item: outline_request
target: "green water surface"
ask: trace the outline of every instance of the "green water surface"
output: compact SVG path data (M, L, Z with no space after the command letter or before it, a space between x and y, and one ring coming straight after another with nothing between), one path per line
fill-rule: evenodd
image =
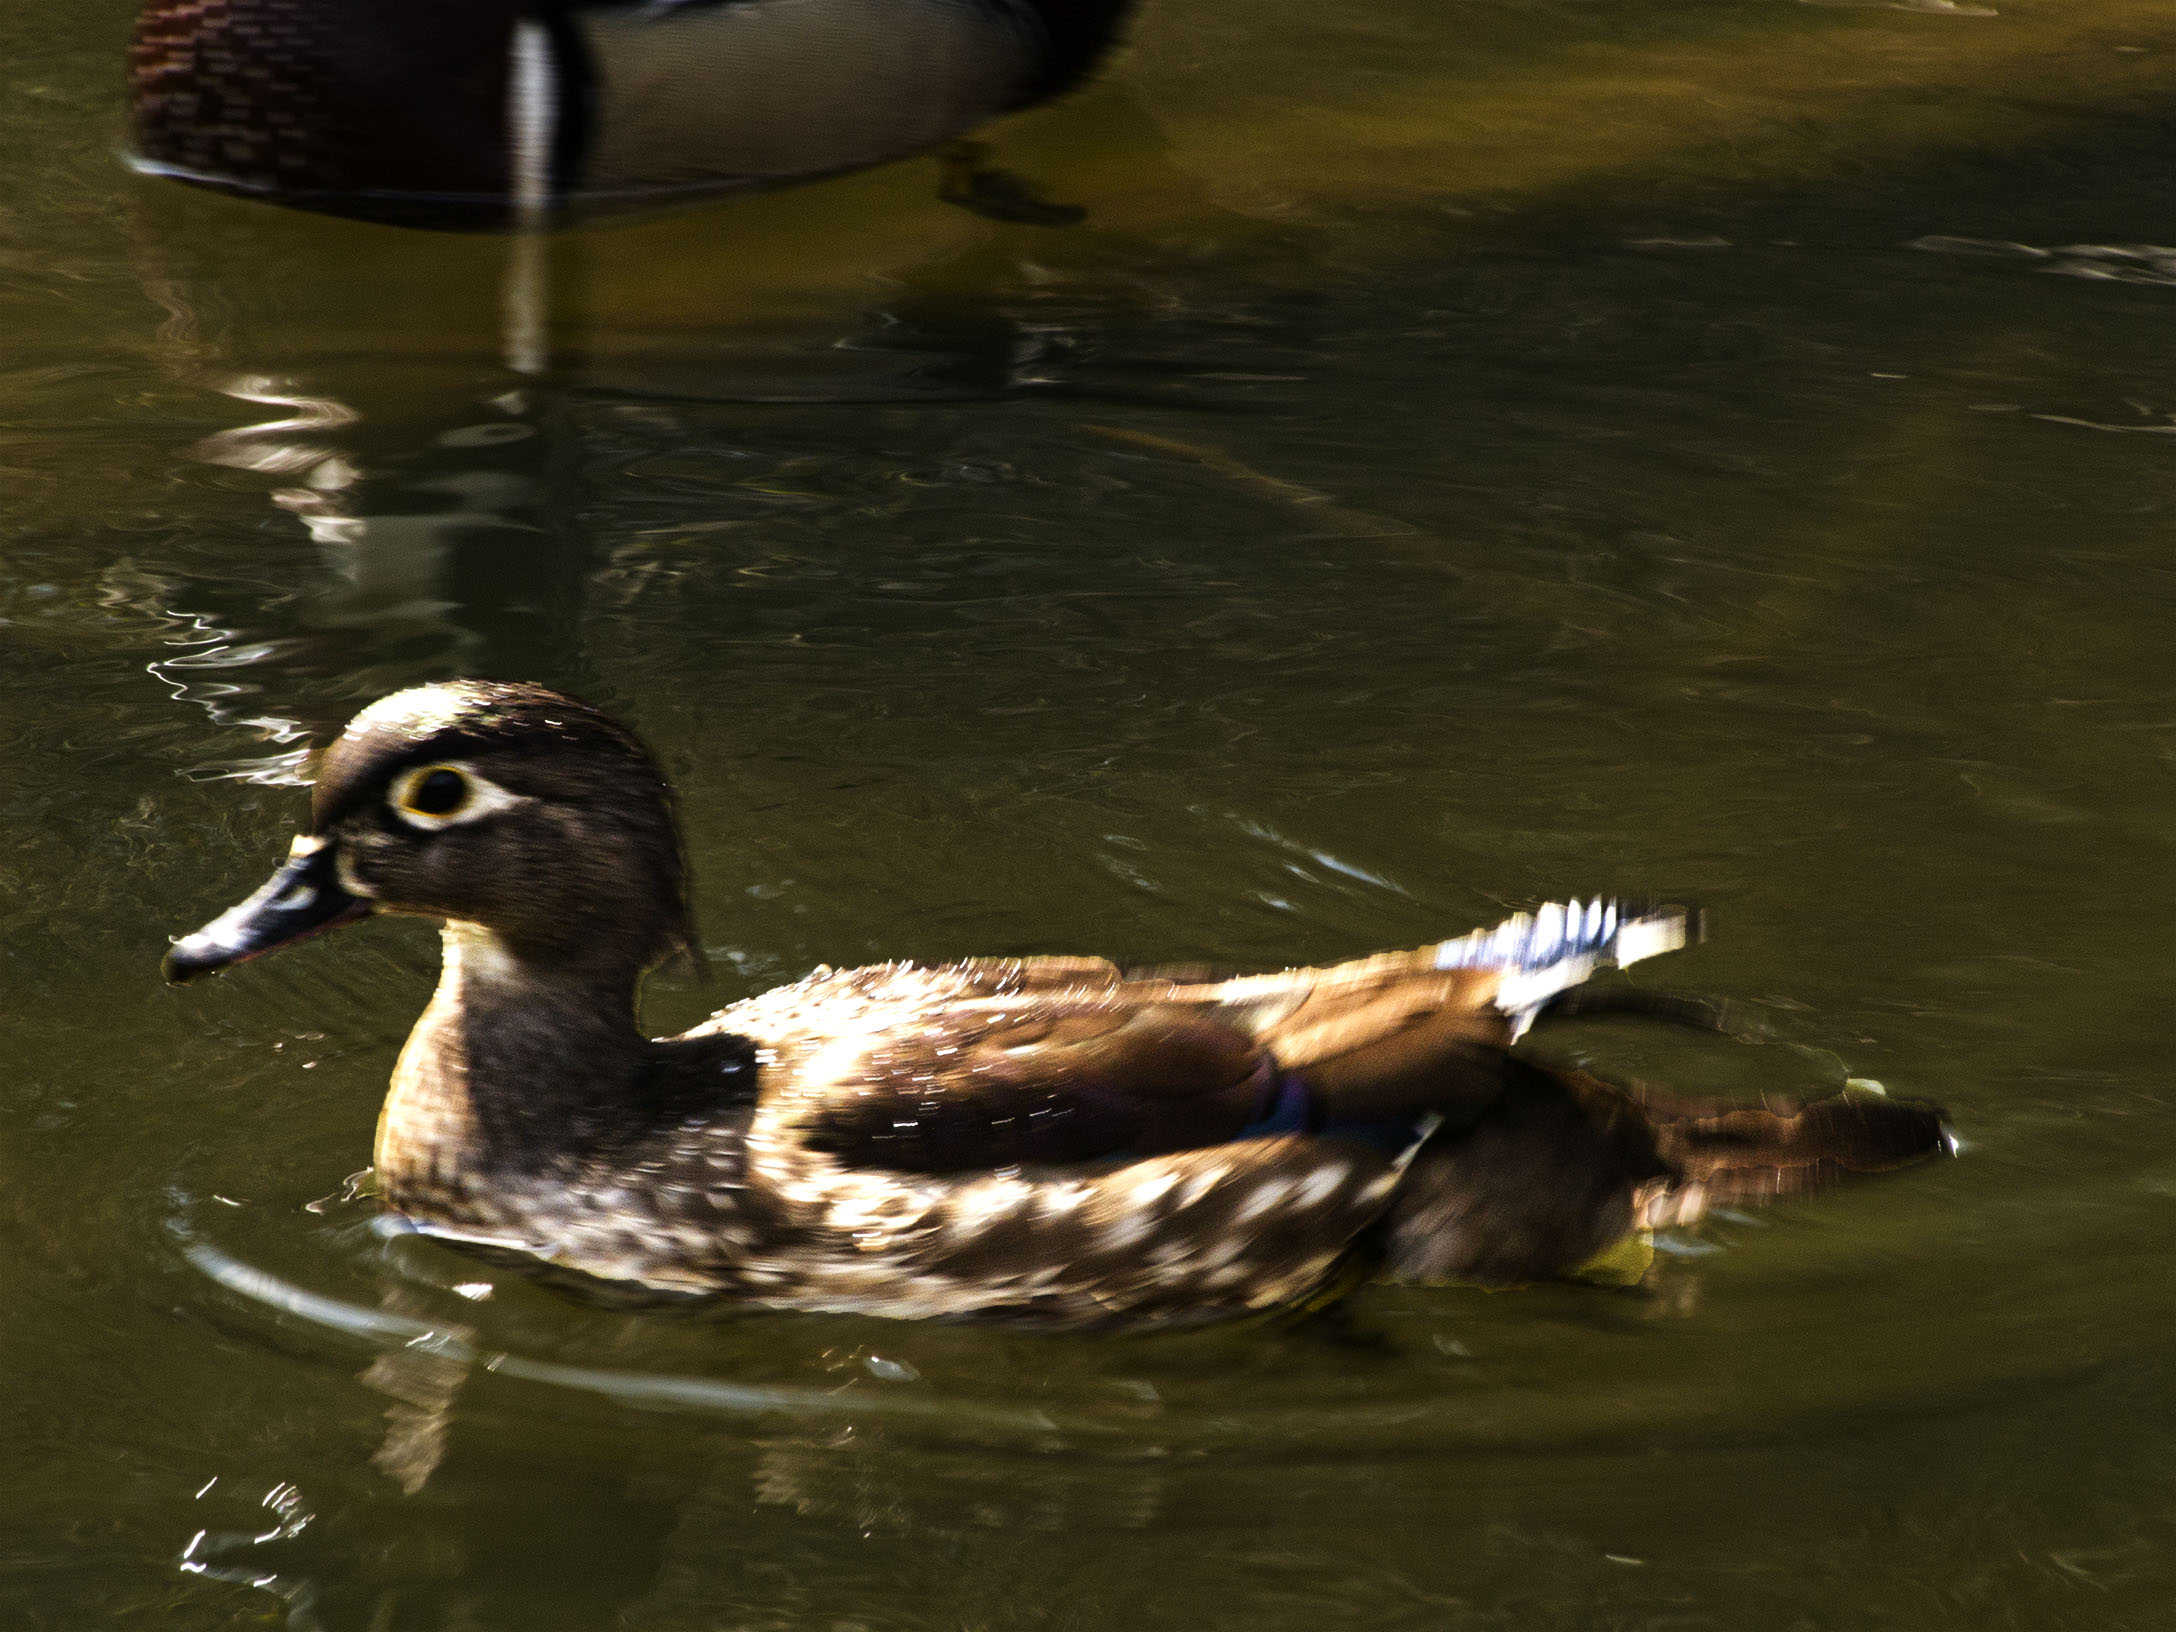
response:
M1770 0L1155 0L1098 86L992 132L996 159L1090 214L1066 231L989 224L938 204L927 162L549 245L547 370L506 368L509 245L285 215L132 177L118 158L124 2L0 11L0 688L0 1620L10 1626L445 1632L1198 1628L2148 1629L2176 1624L2175 1105L2167 1060L2176 893L2176 15L2132 0L1845 6ZM182 992L157 982L164 943L256 886L297 822L299 751L380 691L463 672L572 686L644 731L681 785L710 977L652 990L658 1031L821 962L1038 950L1276 965L1439 939L1536 900L1607 891L1704 903L1713 937L1650 977L1731 998L1776 1040L1692 1045L1594 1026L1557 1047L1710 1090L1822 1090L1858 1075L1950 1107L1961 1160L1670 1238L1643 1288L1364 1292L1339 1320L1127 1340L772 1316L680 1321L590 1310L427 1243L385 1238L353 1196L385 1075L436 966L427 926L381 920Z

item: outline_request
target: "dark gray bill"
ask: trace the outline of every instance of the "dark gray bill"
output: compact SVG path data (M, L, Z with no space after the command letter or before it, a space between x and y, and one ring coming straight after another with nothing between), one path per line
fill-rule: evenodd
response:
M371 904L347 892L338 881L331 842L323 838L297 838L288 861L253 896L194 933L175 942L161 965L167 980L179 984L279 948L368 913Z

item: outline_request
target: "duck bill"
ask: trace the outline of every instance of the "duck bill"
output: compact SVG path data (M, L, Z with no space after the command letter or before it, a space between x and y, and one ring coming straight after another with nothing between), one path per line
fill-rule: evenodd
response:
M168 981L180 984L297 942L369 913L371 904L347 891L339 882L331 840L323 837L297 837L287 862L252 896L194 933L175 941L161 966Z

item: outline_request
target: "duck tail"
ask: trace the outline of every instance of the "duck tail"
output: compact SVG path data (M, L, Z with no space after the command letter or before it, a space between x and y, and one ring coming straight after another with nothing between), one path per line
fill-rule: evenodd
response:
M1761 1204L1954 1152L1939 1108L1854 1090L1807 1102L1751 1109L1723 1101L1679 1097L1517 1060L1504 1092L1467 1130L1438 1136L1413 1157L1381 1229L1384 1271L1391 1279L1505 1285L1585 1273L1635 1232L1693 1224L1713 1207Z
M1665 1095L1637 1087L1625 1090L1649 1119L1658 1154L1676 1170L1669 1187L1642 1196L1640 1223L1652 1227L1688 1222L1713 1206L1757 1204L1908 1166L1929 1157L1953 1154L1956 1147L1941 1108L1925 1102L1891 1099L1879 1090L1854 1087L1822 1099L1761 1108Z
M1472 968L1498 971L1496 1007L1511 1020L1514 1040L1543 1011L1602 967L1626 967L1639 960L1680 948L1701 937L1700 914L1682 906L1639 906L1598 898L1590 902L1548 903L1530 914L1520 913L1491 928L1437 944L1432 955L1437 969Z

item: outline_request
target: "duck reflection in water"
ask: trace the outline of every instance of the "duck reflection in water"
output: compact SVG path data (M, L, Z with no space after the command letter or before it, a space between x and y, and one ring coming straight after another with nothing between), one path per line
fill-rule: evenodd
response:
M226 379L221 394L259 408L267 417L206 436L190 450L197 460L271 479L268 500L307 533L314 559L296 565L293 591L268 608L257 585L191 584L187 598L198 614L170 638L179 649L153 667L182 700L199 703L228 723L268 729L281 744L338 727L338 717L318 719L298 697L312 675L368 673L427 652L464 665L521 667L586 680L578 628L592 562L585 535L560 519L569 511L566 436L553 409L533 392L505 392L483 403L369 399L370 411L290 377L255 375ZM233 761L212 773L260 776L271 764ZM174 594L161 592L145 604L158 617ZM291 771L300 753L279 756Z
M1129 0L391 0L154 0L139 13L131 59L134 153L141 168L214 189L327 213L440 229L501 231L662 208L859 169L945 146L994 117L1038 104L1080 84L1112 40ZM952 148L944 196L995 217L1051 226L1079 218L1006 174L977 168L972 147Z

